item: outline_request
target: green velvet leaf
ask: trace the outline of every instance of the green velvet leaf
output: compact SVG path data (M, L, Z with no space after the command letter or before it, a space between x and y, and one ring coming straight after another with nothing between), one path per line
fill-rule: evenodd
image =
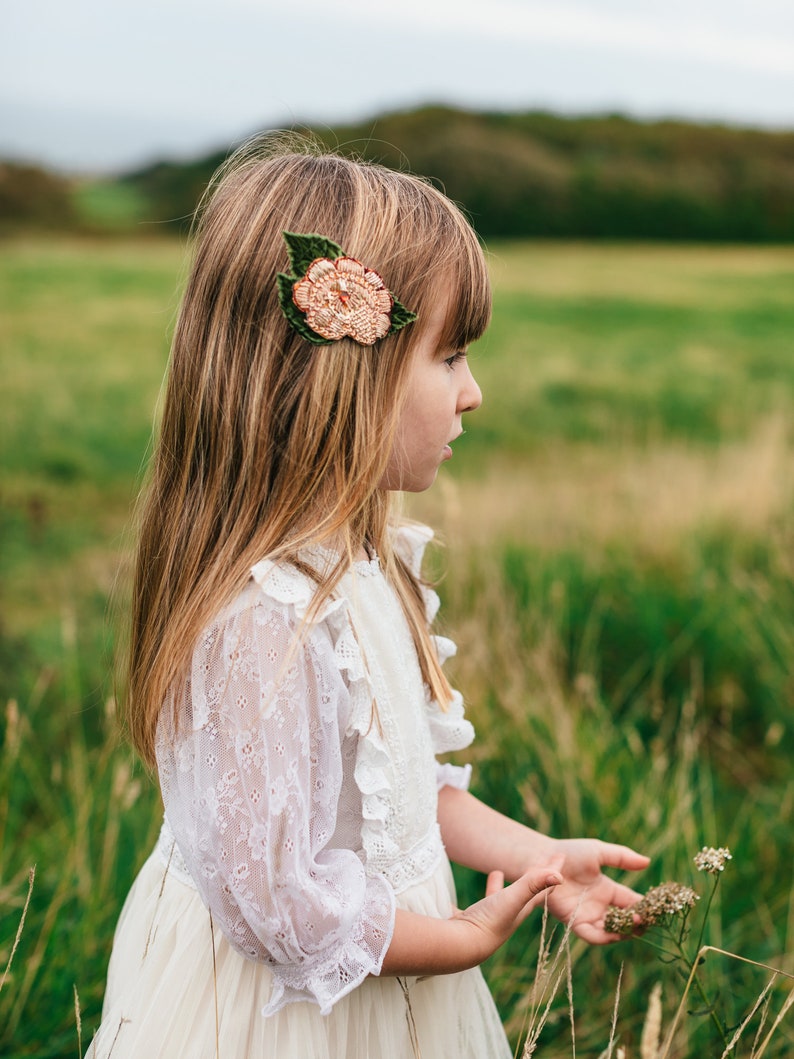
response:
M396 297L392 293L393 303L391 314L391 327L388 333L391 334L401 329L408 324L414 322L417 318L417 314L403 306Z
M293 286L296 281L296 277L287 275L283 273L278 273L277 278L279 302L286 318L295 331L305 339L313 344L320 345L330 344L331 340L324 338L312 330L307 323L305 316L294 302L292 294Z
M284 231L282 234L287 247L293 274L296 279L302 278L313 261L318 258L326 258L334 260L345 255L342 249L333 241L317 233L303 234Z

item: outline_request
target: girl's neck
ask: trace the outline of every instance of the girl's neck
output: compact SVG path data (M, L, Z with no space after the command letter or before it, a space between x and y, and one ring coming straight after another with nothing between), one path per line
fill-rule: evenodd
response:
M337 533L318 540L319 547L338 556L346 555L348 548L345 538ZM359 544L353 543L350 550L350 557L353 562L372 560L376 555L376 549L366 540Z

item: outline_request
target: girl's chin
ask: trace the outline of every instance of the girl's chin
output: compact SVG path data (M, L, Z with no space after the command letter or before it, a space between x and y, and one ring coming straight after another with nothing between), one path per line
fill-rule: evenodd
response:
M425 477L421 478L414 476L407 480L403 480L400 484L395 486L387 485L385 487L388 491L415 493L420 493L426 491L433 485L436 480L439 468L435 468L432 472Z
M409 471L403 471L398 477L394 475L388 475L380 482L380 488L390 491L400 492L419 493L429 489L435 482L441 465L452 457L452 449L445 445L435 465L426 466L421 469L415 468Z

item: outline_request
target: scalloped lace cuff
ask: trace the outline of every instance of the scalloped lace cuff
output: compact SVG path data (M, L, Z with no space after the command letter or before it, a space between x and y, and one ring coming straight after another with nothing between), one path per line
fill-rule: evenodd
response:
M348 938L321 962L308 967L295 964L267 963L273 977L273 989L269 1001L262 1009L262 1016L267 1017L275 1014L288 1003L306 1001L318 1004L322 1015L329 1014L334 1004L358 986L370 974L378 974L393 934L396 904L395 895L385 878L381 876L371 876L368 881L367 900L354 935Z

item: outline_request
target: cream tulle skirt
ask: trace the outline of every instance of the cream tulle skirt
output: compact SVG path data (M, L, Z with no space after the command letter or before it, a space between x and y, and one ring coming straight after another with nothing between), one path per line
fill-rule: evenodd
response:
M271 975L267 968L238 954L216 927L214 933L215 963L209 915L195 890L167 872L155 852L142 868L127 898L118 923L110 962L102 1022L85 1059L358 1059L509 1059L511 1052L496 1009L479 969L423 979L368 978L323 1016L315 1004L292 1003L267 1019L260 1012L270 993ZM399 906L433 916L448 916L455 892L448 862L444 861L429 880L398 895Z

